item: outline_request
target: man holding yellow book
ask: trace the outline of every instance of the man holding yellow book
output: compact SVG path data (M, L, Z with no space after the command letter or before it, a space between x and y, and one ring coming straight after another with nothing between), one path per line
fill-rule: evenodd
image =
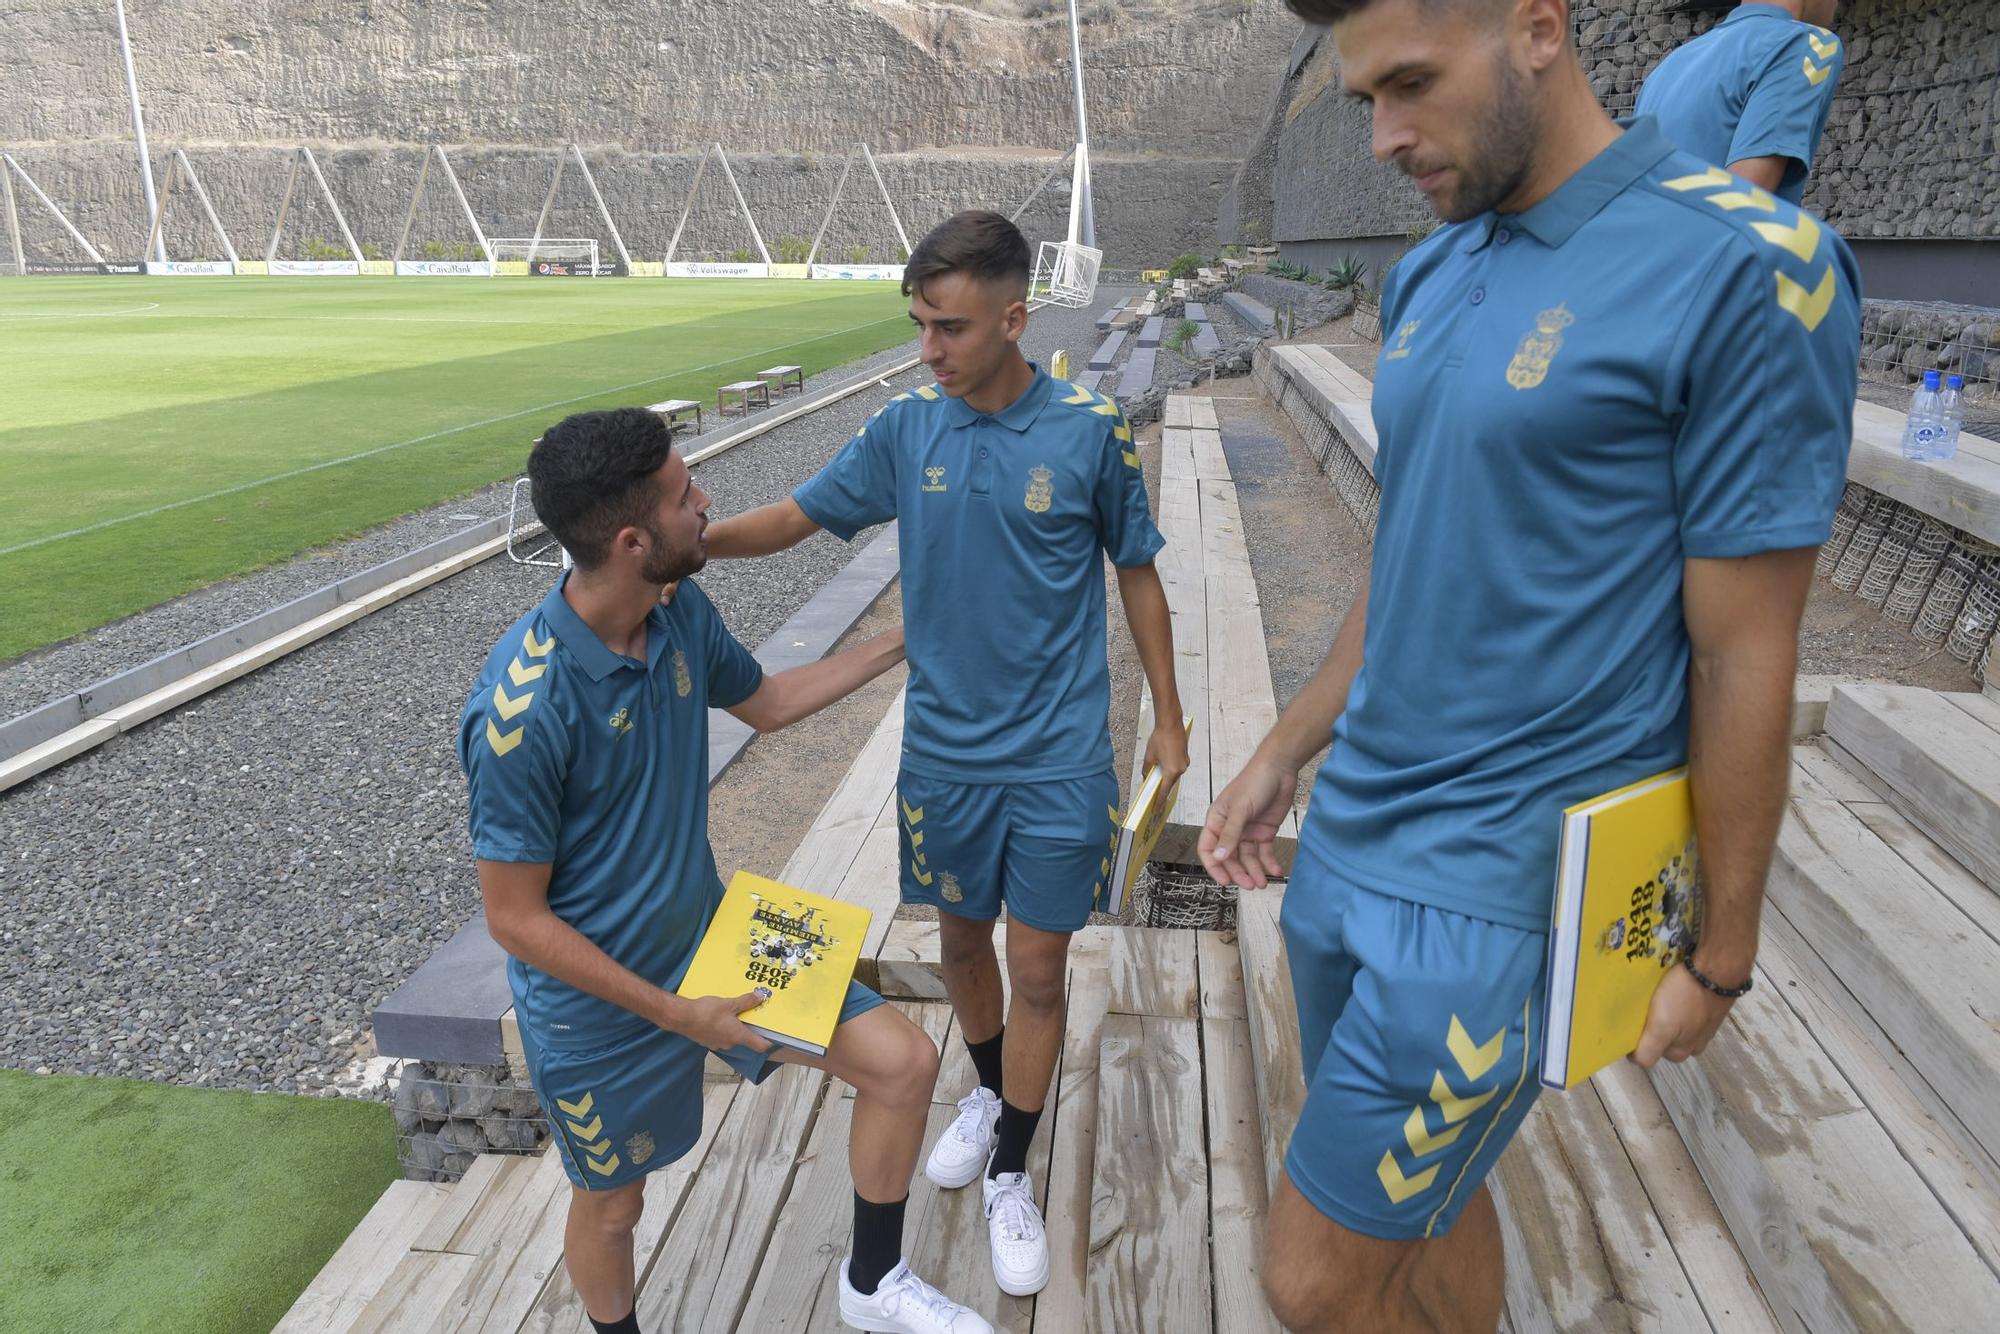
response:
M903 659L900 631L835 656L767 678L690 576L704 565L707 502L657 415L639 408L576 414L547 431L528 461L536 511L576 568L499 640L462 714L458 751L469 780L470 826L491 935L510 954L509 974L532 1080L574 1188L565 1235L565 1264L596 1330L635 1334L633 1230L642 1211L644 1176L684 1156L701 1132L703 1061L710 1050L754 1082L785 1060L818 1066L857 1089L849 1154L855 1189L853 1252L841 1268L840 1311L853 1328L902 1334L978 1334L988 1323L921 1281L900 1258L904 1203L922 1141L939 1056L928 1036L866 988L851 982L825 1055L779 1049L744 1022L769 992L687 999L674 994L723 896L707 837L707 716L714 704L763 732L787 725L846 695Z
M995 1283L1014 1296L1038 1292L1051 1273L1047 1243L1026 1160L1062 1047L1070 934L1084 925L1109 872L1119 796L1110 743L1104 559L1109 556L1160 720L1146 747L1170 786L1187 767L1167 601L1152 561L1164 543L1152 520L1133 433L1115 402L1047 375L1021 355L1031 269L1027 242L1008 219L972 210L947 219L914 249L902 284L935 385L898 395L789 500L717 522L710 536L714 556L756 556L787 548L823 528L844 539L893 517L900 523L904 609L911 667L901 774L901 899L938 908L945 985L980 1079L927 1159L926 1175L948 1189L982 1181ZM1012 1003L1006 1018L992 928L1005 904Z
M1603 112L1578 61L1565 0L1288 0L1304 19L1329 23L1347 92L1372 106L1374 154L1405 172L1448 225L1398 262L1381 295L1387 349L1373 380L1381 504L1371 570L1323 666L1213 806L1199 846L1217 880L1255 888L1279 871L1271 846L1304 764L1333 738L1303 823L1283 920L1309 1091L1272 1204L1265 1282L1275 1312L1292 1329L1493 1330L1502 1304L1499 1220L1482 1182L1537 1096L1551 897L1564 809L1688 762L1706 897L1704 932L1686 963L1662 972L1635 1056L1643 1064L1698 1054L1752 978L1762 887L1785 803L1797 634L1815 559L1842 491L1859 361L1856 265L1840 237L1801 210L1671 146L1649 118L1619 125Z

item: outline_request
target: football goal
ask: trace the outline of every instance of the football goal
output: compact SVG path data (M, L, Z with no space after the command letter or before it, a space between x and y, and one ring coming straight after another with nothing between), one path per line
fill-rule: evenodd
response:
M598 241L593 238L488 238L494 261L524 261L528 263L530 276L598 276L611 272L600 267Z

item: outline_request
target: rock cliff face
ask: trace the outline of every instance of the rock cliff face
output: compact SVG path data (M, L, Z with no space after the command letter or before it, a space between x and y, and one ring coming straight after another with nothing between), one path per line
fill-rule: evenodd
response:
M732 152L754 215L770 235L812 235L849 143L871 142L913 230L968 202L1010 207L1028 194L1074 137L1065 6L1058 0L993 0L955 5L898 0L790 0L769 6L678 0L551 6L508 0L431 7L404 0L165 0L130 13L137 68L156 150L186 144L221 211L268 231L282 177L261 196L252 163L300 141L330 148L328 176L364 240L392 245L423 144L462 145L490 179L490 199L468 178L467 190L496 234L531 231L554 146L572 139L597 148L620 184L599 181L634 254L663 250L700 146L719 140ZM1216 202L1267 110L1297 28L1278 0L1093 0L1082 7L1100 234L1113 264L1153 262L1212 237ZM0 145L8 146L99 243L143 231L114 22L107 7L66 0L24 0L9 16L18 39L0 50Z

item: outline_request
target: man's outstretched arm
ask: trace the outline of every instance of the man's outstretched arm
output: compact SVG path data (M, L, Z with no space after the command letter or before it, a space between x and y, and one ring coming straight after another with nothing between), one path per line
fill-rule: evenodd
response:
M1154 702L1154 728L1145 746L1144 767L1161 766L1164 790L1169 789L1189 767L1188 735L1182 724L1183 710L1177 689L1170 609L1155 565L1150 562L1142 566L1117 568L1117 580L1127 620Z
M802 719L849 694L892 668L904 659L904 635L900 627L835 655L764 678L758 689L739 704L726 708L728 712L761 733L772 732Z
M752 558L771 554L795 546L820 529L807 515L794 498L788 498L711 523L706 531L706 553L711 558Z

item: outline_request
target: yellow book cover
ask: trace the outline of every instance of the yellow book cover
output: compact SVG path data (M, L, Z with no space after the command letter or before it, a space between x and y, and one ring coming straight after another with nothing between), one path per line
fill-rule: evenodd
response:
M742 1016L745 1023L771 1041L823 1056L833 1035L872 915L868 910L738 870L733 877L676 993L684 998L735 997L760 986L770 989L771 998Z
M1654 990L1667 970L1677 965L1699 937L1701 898L1688 770L1683 766L1565 810L1550 937L1542 1083L1551 1088L1570 1088L1636 1049Z
M1102 886L1104 892L1099 904L1100 910L1113 915L1119 915L1128 904L1139 875L1158 843L1177 799L1179 780L1163 790L1162 772L1156 764L1148 769L1118 828L1110 877ZM1184 732L1191 737L1193 719L1183 716Z

